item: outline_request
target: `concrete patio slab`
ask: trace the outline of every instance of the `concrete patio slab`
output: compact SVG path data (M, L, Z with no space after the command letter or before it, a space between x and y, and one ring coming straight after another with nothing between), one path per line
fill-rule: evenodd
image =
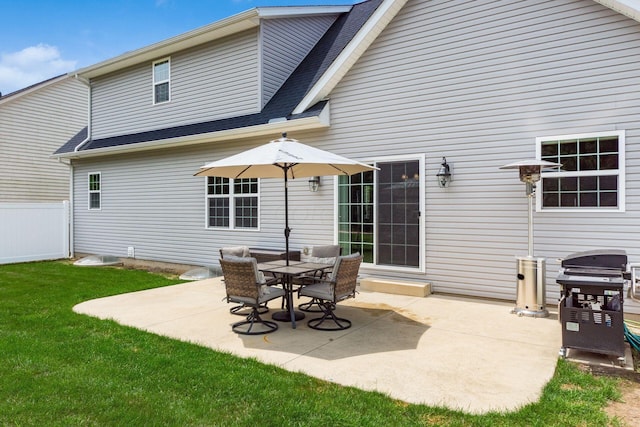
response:
M424 297L386 294L361 290L356 298L338 304L338 314L351 320L354 325L349 329L337 332L316 331L307 327L306 321L315 314L310 314L293 329L289 323L280 323L277 332L259 336L242 336L231 332L231 324L241 319L229 313L230 304L224 302L225 291L221 279L217 278L86 301L73 308L76 312L121 323L150 332L273 364L291 371L301 372L343 385L378 391L407 402L443 406L472 413L482 413L494 410L512 411L538 399L544 386L554 373L561 341L561 328L554 313L550 318L517 317L509 312L513 304L435 295ZM280 308L278 300L270 305L272 313Z

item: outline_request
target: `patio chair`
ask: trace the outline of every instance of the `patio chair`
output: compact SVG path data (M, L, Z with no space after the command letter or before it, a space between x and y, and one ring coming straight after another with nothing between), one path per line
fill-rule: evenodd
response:
M232 247L224 247L219 250L220 254L220 259L231 256L238 257L242 257L246 258L251 256L249 247L245 246L236 246ZM236 315L242 316L246 316L251 314L252 310L247 310L248 307L244 304L240 304L229 309L230 313ZM259 308L259 313L264 314L269 311L268 307L265 305Z
M334 264L337 257L341 255L341 249L340 245L325 245L323 246L313 246L309 255L301 257L301 260L308 262ZM305 312L323 312L320 306L320 302L317 298L313 298L308 302L299 304L298 309ZM325 276L315 277L303 276L295 280L294 284L299 285L304 285L312 283L317 279ZM331 274L331 270L326 270L322 273L326 275Z
M357 278L360 265L362 261L362 256L358 253L350 255L337 257L333 270L330 276L324 279L317 279L315 283L300 288L298 292L300 296L308 296L318 300L323 313L322 317L310 319L307 323L309 327L314 329L331 331L348 329L351 325L351 321L347 319L335 316L336 303L346 299L355 297Z
M265 306L269 300L285 297L285 292L282 288L275 286L269 286L265 284L260 273L257 268L256 258L228 256L220 260L225 285L227 302L235 302L251 308L250 314L242 321L232 324L232 330L238 334L249 335L254 335L270 333L278 329L278 325L274 322L263 320L260 316L259 309Z

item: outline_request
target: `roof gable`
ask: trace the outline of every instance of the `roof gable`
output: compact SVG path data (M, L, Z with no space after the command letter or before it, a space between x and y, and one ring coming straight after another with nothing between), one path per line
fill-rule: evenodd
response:
M293 109L298 105L309 89L314 86L374 13L382 2L395 0L369 0L352 7L349 13L343 13L326 32L310 52L259 113L205 122L87 141L79 146L68 143L53 154L63 157L78 157L125 151L171 146L186 143L209 142L220 137L228 138L245 136L251 132L273 132L276 127L280 130L284 126L290 130L298 126L302 128L327 126L327 102L317 102L300 112L293 113Z
M70 157L97 154L107 151L140 149L143 145L147 149L173 144L215 141L220 137L246 136L251 129L273 132L275 125L287 122L286 127L293 129L295 120L318 118L326 111L327 105L324 99L396 15L408 0L368 0L343 9L340 16L259 113L138 133L88 141L70 151L71 141L57 151L57 155ZM181 48L190 43L201 43L204 37L220 37L238 29L259 25L256 20L260 18L288 16L304 13L334 13L339 9L333 8L262 8L254 9L171 39L78 71L85 78L112 71L116 67L124 67L131 60L143 61L148 57L155 57L166 48ZM640 9L636 7L637 0L594 0L636 20L640 19ZM315 124L322 127L328 125L324 119L318 119Z
M179 35L139 49L131 51L91 66L80 69L70 73L88 79L107 74L138 64L148 62L161 57L168 56L175 52L180 51L234 34L258 27L262 18L293 17L326 14L334 14L348 12L352 6L309 6L307 7L273 7L255 8Z
M66 79L69 77L67 75L63 74L34 84L22 89L20 89L10 93L2 95L0 93L0 105L6 102L13 101L21 97L38 90Z

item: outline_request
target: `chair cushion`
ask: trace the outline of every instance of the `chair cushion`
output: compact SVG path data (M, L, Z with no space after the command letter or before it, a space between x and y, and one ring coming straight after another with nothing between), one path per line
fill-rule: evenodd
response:
M327 300L333 300L333 292L331 283L323 282L318 283L302 287L299 292L300 295L305 296Z
M334 258L340 255L340 245L326 245L324 246L313 246L311 254L313 257L324 258Z
M234 247L225 247L220 249L221 256L222 255L224 259L228 256L245 257L250 257L250 252L249 247L245 246L236 246Z
M262 285L260 291L259 303L265 302L275 298L282 297L285 295L285 291L282 288L273 286Z
M326 264L334 264L337 256L339 256L340 250L340 245L327 245L325 246L313 246L310 254L301 253L301 261L306 262Z
M306 257L306 262L324 264L328 264L330 265L335 263L336 258L334 257L328 257L324 258L311 256Z

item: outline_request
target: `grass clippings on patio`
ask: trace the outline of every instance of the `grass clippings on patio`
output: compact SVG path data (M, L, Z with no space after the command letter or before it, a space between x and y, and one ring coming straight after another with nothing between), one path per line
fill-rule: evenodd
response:
M555 376L545 389L540 402L528 405L516 413L476 415L401 402L380 394L337 385L248 359L241 358L101 320L74 313L71 307L80 302L109 295L175 284L177 280L146 272L107 267L77 267L61 261L0 266L0 425L56 426L87 425L129 425L312 426L416 426L421 425L466 426L601 426L620 424L617 420L610 420L603 409L608 401L619 398L618 382L615 378L597 377L581 371L569 362L559 361Z

